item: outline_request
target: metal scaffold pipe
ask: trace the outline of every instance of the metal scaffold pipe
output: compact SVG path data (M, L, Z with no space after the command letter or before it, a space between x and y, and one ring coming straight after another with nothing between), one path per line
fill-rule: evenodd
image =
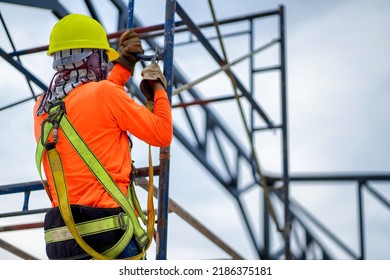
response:
M170 155L170 146L161 148L160 149L160 165L158 201L158 217L157 215L158 223L158 242L156 259L164 260L167 259L167 242L168 220L169 186ZM166 0L166 6L164 38L164 67L163 71L167 81L167 87L166 89L170 103L172 98L173 80L173 56L174 40L175 22L176 0Z
M170 152L170 146L166 147L160 148L160 160L159 181L158 204L158 223L157 225L158 229L156 233L157 235L157 246L156 259L167 259L167 234L169 191L169 174ZM163 71L167 81L167 86L166 90L170 104L172 99L173 79L173 57L174 37L175 23L174 19L176 8L176 0L166 0L166 11L164 29L164 49L163 51L164 67ZM127 28L133 28L134 22L134 0L129 0L128 5L128 15ZM136 55L141 60L149 60L153 57L142 55Z
M195 86L196 85L214 76L223 71L229 70L231 67L258 53L264 50L273 45L279 41L279 39L274 39L268 43L254 50L254 51L242 56L235 60L230 63L225 64L218 69L215 70L198 78L193 81L186 84L174 90L172 95L176 95Z

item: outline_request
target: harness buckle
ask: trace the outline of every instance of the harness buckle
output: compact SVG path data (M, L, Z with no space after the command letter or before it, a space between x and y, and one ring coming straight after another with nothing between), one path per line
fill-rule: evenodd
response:
M137 234L135 234L135 239L138 245L141 250L146 246L149 240L149 237L145 231L143 231L143 232L140 236Z
M118 220L120 228L124 231L126 230L127 226L124 218L125 214L124 212L120 212L118 215Z
M48 119L53 122L56 121L59 123L61 120L64 114L66 114L66 112L65 103L61 100L53 104L49 107L49 112Z
M58 141L58 128L62 118L66 112L65 103L62 101L58 101L50 106L49 110L49 114L47 118L42 122L41 127L41 142L44 147L48 150L55 148L56 144ZM53 124L53 140L54 141L45 143L44 138L44 128L47 122Z

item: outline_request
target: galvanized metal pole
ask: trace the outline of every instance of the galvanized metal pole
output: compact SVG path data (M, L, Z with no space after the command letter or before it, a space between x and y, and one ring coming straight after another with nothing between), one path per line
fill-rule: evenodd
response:
M158 201L157 226L156 237L156 259L161 260L165 260L167 257L167 236L168 214L169 210L168 206L169 202L169 174L170 152L170 146L160 148L159 180ZM173 57L174 35L175 23L174 18L176 7L176 0L166 0L166 9L164 31L164 67L163 71L167 81L167 86L166 90L170 104L172 99L173 73ZM129 0L128 5L128 17L127 28L133 28L134 20L134 0ZM149 57L142 55L136 56L141 60L147 60Z
M170 153L170 147L168 146L160 149L160 167L158 201L158 214L157 221L158 219L157 244L157 252L156 259L161 260L167 259L167 240L168 218L169 190L169 175ZM167 81L167 92L169 100L171 103L173 83L173 58L174 38L175 22L176 0L167 0L166 3L165 29L164 34L164 67L163 71Z

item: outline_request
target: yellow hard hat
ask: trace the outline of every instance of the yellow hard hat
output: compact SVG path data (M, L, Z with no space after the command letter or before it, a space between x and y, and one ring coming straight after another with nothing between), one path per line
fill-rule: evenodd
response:
M103 49L107 51L109 61L117 59L120 55L112 48L111 48L108 42L107 35L103 27L99 22L88 16L80 14L70 14L58 21L53 28L50 37L49 48L46 55L50 55L55 52L63 50L84 48Z

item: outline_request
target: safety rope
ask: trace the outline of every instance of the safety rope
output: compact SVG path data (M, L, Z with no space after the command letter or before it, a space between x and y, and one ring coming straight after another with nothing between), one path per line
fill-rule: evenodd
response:
M246 133L250 143L250 146L257 173L260 177L261 184L263 185L265 199L267 208L269 211L271 216L274 221L278 231L283 232L284 230L280 226L277 219L270 197L269 187L263 174L261 170L260 165L254 145L253 138L251 135L247 122L245 118L244 111L238 94L236 81L230 68L229 64L225 64L229 66L223 69L229 77L231 81L238 106L240 111L241 117L245 127ZM224 60L227 63L228 61L227 55L225 49L220 30L213 5L212 0L208 0L209 5L212 15L214 23L214 27L215 27L222 52L223 52Z
M148 145L148 162L149 166L148 173L149 180L147 204L148 220L147 233L149 237L150 241L154 235L155 214L154 203L153 198L154 200L154 173L152 160L152 156L151 145ZM152 112L152 102L148 100L146 103L146 106L149 111ZM148 248L150 244L151 243L149 243Z

